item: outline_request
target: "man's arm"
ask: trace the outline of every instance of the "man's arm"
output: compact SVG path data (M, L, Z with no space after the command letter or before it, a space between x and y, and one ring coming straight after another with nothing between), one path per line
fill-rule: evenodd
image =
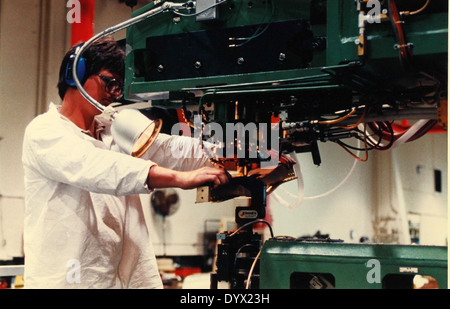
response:
M215 187L228 183L231 177L229 173L225 170L221 168L206 167L190 171L176 171L155 165L150 168L147 184L152 189L158 188L173 187L184 189L192 189L208 183L214 184Z
M152 161L156 163L160 166L174 170L183 171L188 171L198 169L204 167L212 167L213 165L209 160L209 158L201 147L211 147L211 145L205 142L202 146L198 139L184 136L173 136L161 133L150 148L142 157L143 159Z

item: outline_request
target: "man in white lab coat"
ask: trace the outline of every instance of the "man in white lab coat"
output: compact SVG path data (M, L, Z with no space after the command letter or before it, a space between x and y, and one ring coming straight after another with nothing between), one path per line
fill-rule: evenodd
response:
M25 262L25 288L162 288L154 251L149 236L138 194L150 193L155 188L172 187L191 189L206 183L213 183L217 186L228 182L230 176L225 170L210 166L207 157L197 155L201 148L189 138L161 134L143 158L137 158L121 153L110 134L110 122L100 116L98 109L91 105L71 83L67 74L75 49L71 49L63 60L58 88L63 103L59 106L51 104L48 112L38 116L28 125L25 133L23 147L26 199L24 240ZM96 40L83 54L85 69L81 81L85 90L97 101L106 106L110 104L121 95L124 72L124 53L111 37ZM177 159L172 154L172 146L177 148ZM180 151L186 155L180 158Z

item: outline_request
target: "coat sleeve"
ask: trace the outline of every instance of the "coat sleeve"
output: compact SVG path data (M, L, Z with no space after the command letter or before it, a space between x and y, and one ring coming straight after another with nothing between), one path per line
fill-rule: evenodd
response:
M201 143L196 139L184 136L173 136L161 133L160 133L155 141L148 151L142 156L143 159L150 160L154 162L160 166L179 171L188 171L207 166L213 166L209 159L208 152L203 151ZM208 143L204 143L203 147L210 149L213 145Z
M155 163L97 147L92 142L62 126L56 126L36 118L26 129L23 146L23 163L37 172L54 181L72 185L91 192L109 194L118 196L151 192L146 183L150 167Z

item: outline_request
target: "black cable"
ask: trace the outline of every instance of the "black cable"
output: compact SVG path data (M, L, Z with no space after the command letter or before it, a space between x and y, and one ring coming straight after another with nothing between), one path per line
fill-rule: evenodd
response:
M349 149L355 150L358 151L364 151L367 149L365 148L361 148L353 146L341 141L342 140L335 140L337 141L333 141L340 145ZM367 147L368 152L369 151L372 150L376 148L375 146L369 146L371 147ZM357 139L363 141L364 143L364 139L362 139L358 137L356 137Z
M258 223L264 223L269 227L272 239L274 236L274 234L271 226L270 223L264 220L255 220L253 221L248 222L241 226L235 231L231 234L228 236L230 237L234 236L236 234L245 227Z
M375 132L378 128L378 133L381 138L383 138L383 132L387 131L391 137L387 145L383 146L379 146L379 143L376 148L376 149L381 150L385 150L390 148L393 144L395 140L395 137L393 129L391 123L387 122L373 122L375 123L370 123L368 124L371 129ZM381 127L383 127L386 129L383 131ZM376 125L377 127L374 126Z
M242 43L229 45L231 46L229 47L240 47L244 45L263 34L269 28L273 21L272 22L274 15L275 8L274 1L272 0L267 0L266 5L270 2L271 6L271 17L270 21L266 24L264 28L261 30L262 25L259 25L259 26L256 30L251 36L244 38L234 38L233 41L243 41Z
M236 252L235 257L233 263L233 272L237 271L236 270L236 268L238 256L241 252L241 250L247 247L251 247L257 250L255 251L258 252L259 250L259 249L256 245L252 244L245 244L239 248Z

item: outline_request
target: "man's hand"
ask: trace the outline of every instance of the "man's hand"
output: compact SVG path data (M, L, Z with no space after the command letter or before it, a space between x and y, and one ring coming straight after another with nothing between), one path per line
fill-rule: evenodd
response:
M172 170L157 166L153 166L150 170L147 182L150 188L161 188L174 187L184 189L192 189L207 184L213 184L215 188L221 185L228 183L232 176L223 168L204 167L196 170L183 172Z
M178 176L179 188L186 189L192 189L209 183L214 185L214 189L221 185L228 183L231 178L231 176L225 169L219 168L205 167L200 169L192 171L186 172L179 172Z

